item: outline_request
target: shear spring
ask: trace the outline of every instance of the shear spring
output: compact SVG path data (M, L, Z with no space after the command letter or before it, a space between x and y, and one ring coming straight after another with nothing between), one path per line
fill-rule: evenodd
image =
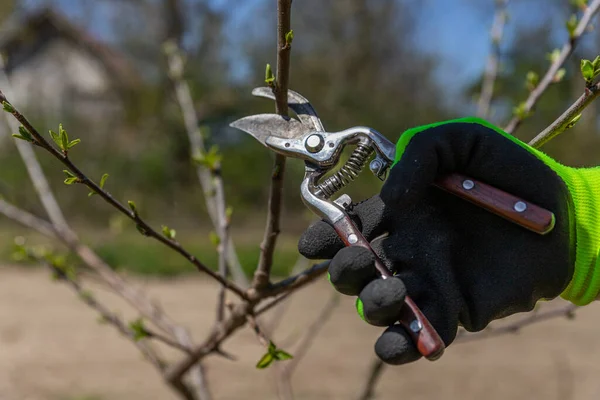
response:
M316 195L328 198L353 181L360 173L366 164L373 151L372 147L367 143L359 142L356 148L346 162L340 169L340 170L317 186Z

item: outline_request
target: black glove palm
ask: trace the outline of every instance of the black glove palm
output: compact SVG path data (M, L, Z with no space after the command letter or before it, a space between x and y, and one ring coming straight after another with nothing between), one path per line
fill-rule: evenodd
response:
M426 315L447 345L453 342L459 325L470 331L482 330L493 320L518 312L531 310L539 299L557 297L570 281L574 256L571 252L573 232L570 215L571 206L567 189L558 175L526 150L489 128L474 123L451 123L428 129L412 138L399 162L392 169L381 194L351 207L349 212L377 254L398 279L378 280L371 254L360 247L345 248L332 228L325 222L316 223L304 233L299 243L299 251L308 258L333 258L329 270L331 282L341 293L360 296L365 320L374 325L385 326L393 324L407 292ZM432 186L435 178L453 172L461 172L555 212L557 220L553 231L544 236L538 235ZM374 347L378 356L388 363L401 364L420 358L410 338L398 324L387 329Z

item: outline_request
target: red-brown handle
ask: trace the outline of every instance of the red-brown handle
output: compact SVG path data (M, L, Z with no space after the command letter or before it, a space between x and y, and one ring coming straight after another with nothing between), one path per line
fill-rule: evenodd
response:
M541 207L510 194L487 184L457 173L453 173L442 178L435 182L436 186L471 202L500 216L536 233L543 235L550 232L553 228L555 223L555 217L553 213Z
M416 346L420 354L432 361L438 359L444 352L445 346L441 338L428 320L410 297L406 296L404 305L400 311L400 315L399 322L410 335ZM334 228L346 246L360 246L369 250L375 254L371 246L351 220L348 215L333 224ZM377 256L375 255L376 259L375 265L381 275L385 279L392 276L388 270Z

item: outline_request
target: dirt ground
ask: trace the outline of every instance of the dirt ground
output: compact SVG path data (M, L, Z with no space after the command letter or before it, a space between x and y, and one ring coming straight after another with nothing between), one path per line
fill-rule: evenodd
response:
M0 268L0 400L97 400L176 399L163 384L152 367L143 360L135 348L108 326L98 324L96 316L63 285L49 281L47 271ZM563 319L547 321L528 328L519 334L452 346L441 360L433 363L422 361L412 365L386 369L377 390L377 399L544 399L600 399L600 308L595 304L579 311L574 322ZM366 374L373 359L372 345L380 330L359 321L353 310L353 298L344 298L292 378L296 399L355 399L364 383ZM225 344L224 348L239 358L234 362L215 357L209 358L206 363L208 377L215 400L244 399L275 399L274 370L255 370L254 365L263 351L252 333L246 328ZM216 287L204 279L194 277L170 281L138 280L172 317L189 327L198 341L209 331L214 317ZM294 352L293 340L312 320L333 292L326 282L320 282L294 296L274 337L280 346ZM108 304L126 318L135 316L113 298L107 298Z

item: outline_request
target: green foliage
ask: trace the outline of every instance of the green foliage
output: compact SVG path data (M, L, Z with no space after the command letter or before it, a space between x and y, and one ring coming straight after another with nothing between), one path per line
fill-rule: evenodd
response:
M583 10L587 7L588 0L571 0L571 4Z
M275 81L275 77L273 74L272 70L271 65L267 63L266 65L265 74L265 83L269 86L273 86Z
M577 15L576 14L572 14L568 20L567 19L566 26L567 30L571 39L575 37L575 33L578 23Z
M164 225L162 225L162 231L163 235L169 239L174 240L176 236L176 232L174 229L170 229L168 226Z
M600 56L598 56L592 61L585 59L581 59L580 70L582 75L588 87L592 85L594 80L600 73Z
M532 71L528 71L526 77L526 86L528 90L533 91L538 84L539 82L539 76L536 72Z
M208 152L197 154L193 159L196 163L205 167L212 171L215 171L219 169L222 161L222 156L219 152L219 147L215 145L212 145Z
M139 318L137 319L129 322L128 326L132 332L133 338L136 342L137 341L141 340L150 336L145 326L143 318Z
M6 101L4 101L2 102L3 110L9 113L14 113L15 111L14 107L8 102Z
M81 140L77 139L70 141L67 133L62 124L59 124L59 133L54 132L53 130L49 130L52 139L63 152L66 152L73 147L81 142Z
M291 359L294 357L283 350L277 348L275 344L270 340L267 352L261 358L256 365L256 369L264 369L268 367L275 361L281 361Z
M131 210L136 217L138 216L137 206L136 205L133 201L129 200L128 203L128 205Z
M80 181L78 177L74 175L71 171L67 170L63 170L66 176L66 179L64 179L64 183L67 185L71 185Z
M295 31L291 30L290 31L286 33L285 38L286 45L287 47L291 46L292 43L294 39L294 32Z
M106 173L104 174L103 174L99 183L99 186L102 190L104 187L104 185L109 176L110 175ZM88 193L88 197L90 197L96 194L96 192L95 191L91 191Z
M219 236L216 232L212 231L209 234L209 239L211 243L212 243L214 247L218 247L221 241L220 237Z
M12 134L13 137L30 142L34 142L34 139L30 132L22 126L20 126L19 129L19 134Z
M527 107L525 102L520 102L517 106L513 108L513 115L518 118L522 120L525 119L531 115L531 111L527 111Z

